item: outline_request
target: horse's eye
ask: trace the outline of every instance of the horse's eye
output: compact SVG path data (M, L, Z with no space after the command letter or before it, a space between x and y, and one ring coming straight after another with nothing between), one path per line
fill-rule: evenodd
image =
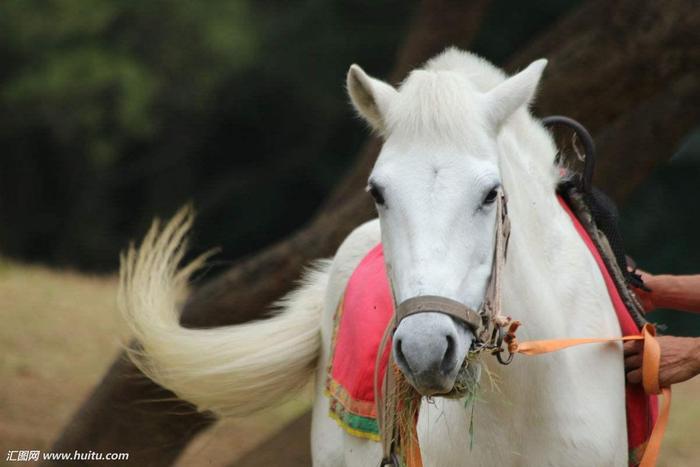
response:
M385 201L382 190L381 188L373 184L370 184L367 188L367 190L372 197L373 197L376 204L379 205L384 205Z
M484 199L483 203L485 204L489 204L493 203L496 199L498 195L498 190L497 188L493 188L487 195Z

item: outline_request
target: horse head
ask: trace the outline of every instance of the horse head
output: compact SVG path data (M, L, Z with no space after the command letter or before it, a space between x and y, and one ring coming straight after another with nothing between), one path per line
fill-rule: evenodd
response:
M347 78L348 91L355 109L383 139L383 146L369 179L367 190L374 198L379 216L384 253L395 302L399 308L408 300L423 297L438 297L417 313L412 313L400 320L393 334L393 357L406 379L422 395L450 394L461 371L466 368L465 360L476 339L474 326L454 316L448 308L456 304L472 310L479 310L484 300L492 272L497 222L496 202L502 189L497 139L502 126L510 116L531 102L547 60L537 60L521 72L484 91L475 84L476 79L456 70L434 66L415 71L397 88L369 76L357 65L351 66Z

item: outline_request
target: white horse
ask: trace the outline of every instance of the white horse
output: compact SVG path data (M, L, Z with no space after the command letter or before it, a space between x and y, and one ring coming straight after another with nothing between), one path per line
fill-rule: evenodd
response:
M367 75L355 64L348 70L347 86L354 108L385 141L368 183L376 202L379 218L362 225L347 237L332 260L320 262L305 275L302 285L279 303L277 312L267 320L200 331L179 326L177 302L197 261L178 272L191 215L181 213L162 230L154 226L138 251L132 249L122 262L121 308L143 350L132 356L147 375L200 409L233 416L270 406L316 375L312 436L313 463L317 466L377 466L382 456L379 444L346 434L328 415L329 403L323 393L331 345L333 316L350 275L367 252L381 240L396 301L423 295L439 295L478 309L484 297L493 258L495 222L494 191L501 186L508 195L512 233L503 279L503 311L524 323L520 339L620 336L620 329L597 265L554 195L559 172L553 164L555 149L551 136L527 111L547 61L540 59L510 78L491 64L468 53L451 48L410 74L398 89ZM422 405L417 428L425 466L585 466L628 465L623 362L620 344L581 347L539 357L517 356L509 367L501 367L490 356L482 359L500 383L498 391L484 384L475 408L475 440L470 448L469 414L463 401L438 397ZM402 320L394 336L394 358L411 384L423 395L449 391L474 337L466 325L438 312L413 315Z

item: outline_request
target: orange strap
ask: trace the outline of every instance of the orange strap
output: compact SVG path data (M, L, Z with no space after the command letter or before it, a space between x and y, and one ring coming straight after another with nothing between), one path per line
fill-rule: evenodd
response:
M656 424L653 428L639 467L652 467L656 464L662 441L669 417L671 401L671 387L659 388L660 347L655 337L655 328L650 324L645 324L640 335L615 338L584 338L543 340L518 343L515 337L515 332L520 323L515 320L511 325L506 338L509 352L527 355L538 355L548 353L583 344L639 340L644 341L642 373L642 384L647 394L663 394L664 403L660 409Z

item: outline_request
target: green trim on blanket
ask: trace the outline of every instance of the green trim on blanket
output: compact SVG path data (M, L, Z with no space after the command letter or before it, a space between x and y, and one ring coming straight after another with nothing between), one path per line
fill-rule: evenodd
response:
M367 439L374 441L380 441L379 430L377 420L373 418L369 418L354 414L348 411L336 400L331 397L329 415L333 419L345 430L352 435Z

